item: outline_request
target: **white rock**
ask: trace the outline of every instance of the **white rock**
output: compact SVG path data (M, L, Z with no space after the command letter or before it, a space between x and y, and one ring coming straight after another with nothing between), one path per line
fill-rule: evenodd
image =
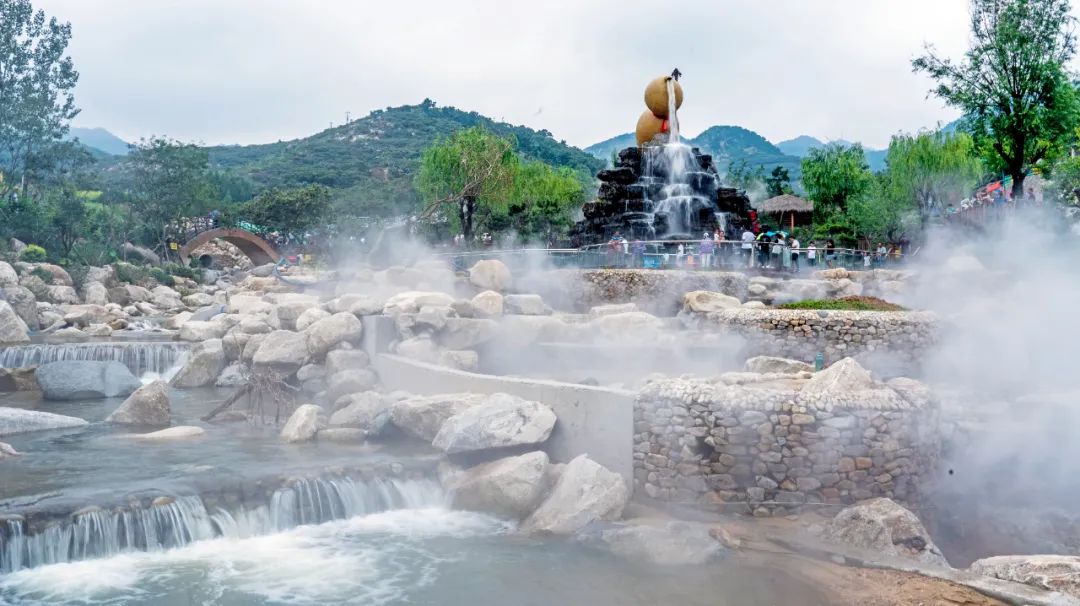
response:
M4 442L0 442L0 460L20 456L22 454L13 447L11 445Z
M193 438L202 436L206 433L203 428L195 426L176 426L149 433L141 434L133 434L128 437L142 441L167 441Z
M785 358L769 356L757 356L747 360L745 364L745 371L755 373L767 373L796 374L800 372L813 372L815 368L811 365L801 361Z
M13 267L6 262L0 261L0 288L4 288L17 285L19 284L19 276Z
M481 394L464 393L432 396L413 396L393 403L390 412L392 422L405 433L428 442L433 440L447 419L485 401L487 396Z
M357 370L367 368L370 364L370 359L367 353L362 350L333 350L327 353L325 363L326 375L334 375L347 370Z
M480 293L473 297L470 302L480 317L493 317L502 316L504 309L504 297L496 291L488 290Z
M539 503L546 485L545 471L548 464L548 455L540 450L517 456L504 458L468 469L456 476L449 488L455 508L477 511L507 518L520 519L530 514Z
M171 411L167 384L163 381L157 380L141 387L134 392L115 410L106 418L106 422L117 424L139 425L148 426L169 424Z
M306 335L307 349L310 356L320 360L327 352L340 343L359 343L362 333L362 325L355 315L347 312L342 312L316 321L310 325L304 333Z
M1080 599L1080 556L1066 555L1016 555L1014 556L998 556L981 559L974 562L968 569L973 573L998 579L1020 583L1051 591L1061 592Z
M142 386L141 382L136 378L124 364L113 361L82 361L71 360L47 363L38 367L35 376L46 400L71 400L94 399L127 396Z
M224 336L226 330L225 326L220 323L211 321L187 321L180 326L180 330L178 336L180 340L194 342L200 342L212 339L219 339Z
M310 404L306 404L298 407L288 420L281 432L281 437L285 442L294 443L312 440L320 429L325 428L324 412L321 407Z
M502 262L498 260L480 260L469 269L469 280L471 284L485 290L506 291L512 286L512 276L508 267Z
M522 529L528 532L567 535L575 533L591 523L600 520L614 520L619 518L630 494L622 477L591 460L585 455L579 455L567 464L550 494L530 517L523 522Z
M513 294L504 296L504 310L506 314L523 315L530 315L535 316L548 315L552 313L551 308L547 306L539 295L531 294Z
M913 513L888 498L874 498L843 509L831 521L826 534L832 540L883 555L909 558L928 564L948 566L947 562L919 520Z
M0 343L26 343L30 341L27 325L22 320L7 301L0 300Z
M499 325L494 320L486 319L450 318L439 337L439 344L443 347L454 350L473 349L491 340L498 333Z
M212 384L222 372L227 362L223 344L221 339L209 339L195 345L191 350L183 366L171 380L171 384L176 387L183 388L201 387Z
M547 406L538 402L528 401L506 394L494 394L486 399L484 403L469 408L447 419L433 440L433 446L448 453L455 453L529 444L540 444L548 438L556 421L555 413Z
M37 431L87 426L88 422L80 418L38 411L0 406L0 436Z
M367 436L372 437L380 435L390 421L390 403L375 391L370 391L346 396L335 402L335 408L339 408L330 416L329 427L347 427L365 430Z
M312 307L304 311L296 320L296 330L303 331L313 324L317 321L331 316L332 315L328 312L316 307Z
M640 311L638 304L632 303L613 304L601 305L592 307L589 312L590 318L597 318L597 317L623 313Z
M83 284L83 302L87 304L104 305L109 304L108 290L104 285L98 282L87 282Z
M343 371L330 376L327 380L327 400L334 403L343 396L369 391L377 385L378 379L374 372L367 368Z
M299 369L308 358L307 341L305 334L286 330L276 330L264 337L253 357L253 363L258 366L269 367L280 373L288 375ZM254 338L249 343L255 342Z
M741 307L741 303L739 299L722 293L706 291L693 291L685 294L683 298L683 311L701 313L705 313Z
M851 358L845 358L816 373L801 390L803 395L816 394L814 395L844 393L875 388L876 384L869 372Z
M472 372L477 370L479 365L479 357L477 352L470 350L450 350L439 353L438 364L459 370Z
M632 562L645 562L660 566L695 566L705 564L722 556L725 550L720 542L710 536L708 526L678 521L672 521L660 526L618 524L600 531L598 540L615 554Z
M247 376L247 372L244 366L239 363L234 363L224 368L218 376L214 383L218 387L238 387L246 384L248 380Z
M402 313L417 313L422 306L450 306L455 302L452 296L439 292L415 291L406 291L393 296L387 300L383 308L383 313L387 315L396 315Z

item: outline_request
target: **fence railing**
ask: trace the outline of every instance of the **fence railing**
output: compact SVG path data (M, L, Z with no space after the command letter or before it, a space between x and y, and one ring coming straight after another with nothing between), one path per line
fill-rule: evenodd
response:
M732 271L749 269L794 272L839 267L850 269L866 269L895 266L904 262L904 256L895 252L883 255L874 252L847 248L832 249L803 247L796 249L784 245L753 243L750 249L743 248L744 242L726 240L713 243L712 252L704 252L700 241L653 241L637 243L592 245L576 249L552 249L538 248L473 250L444 253L439 255L451 262L455 270L465 270L481 259L499 259L512 268L543 267L588 269L617 268L712 270Z

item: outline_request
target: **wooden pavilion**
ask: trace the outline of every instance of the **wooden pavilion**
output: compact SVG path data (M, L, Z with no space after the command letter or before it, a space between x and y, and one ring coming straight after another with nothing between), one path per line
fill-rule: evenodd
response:
M784 194L764 201L757 209L761 213L779 216L778 221L781 227L788 226L792 231L797 226L803 226L812 224L813 210L814 206L812 202L791 194Z

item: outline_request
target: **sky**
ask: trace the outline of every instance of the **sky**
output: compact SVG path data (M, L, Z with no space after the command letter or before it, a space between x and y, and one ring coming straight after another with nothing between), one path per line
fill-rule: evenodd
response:
M129 141L156 134L205 144L260 143L303 137L379 108L418 103L425 98L513 123L551 131L556 138L581 147L632 130L644 107L642 96L647 81L679 67L686 96L679 120L686 135L720 123L752 128L774 143L806 133L824 140L841 138L884 148L892 134L951 122L959 113L927 95L932 82L911 72L910 63L930 41L945 55L960 57L968 42L967 0L552 0L523 2L508 0L33 0L34 5L74 26L69 51L81 75L75 98L82 111L74 125L106 128Z

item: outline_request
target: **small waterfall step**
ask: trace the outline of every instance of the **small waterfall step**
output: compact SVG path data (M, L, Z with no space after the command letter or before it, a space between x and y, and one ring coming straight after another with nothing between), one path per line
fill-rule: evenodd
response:
M140 376L148 372L164 374L179 363L190 348L190 343L166 341L140 341L134 342L43 343L11 346L0 348L0 368L22 368L36 366L52 362L73 360L84 361L116 361L125 364L134 375Z

